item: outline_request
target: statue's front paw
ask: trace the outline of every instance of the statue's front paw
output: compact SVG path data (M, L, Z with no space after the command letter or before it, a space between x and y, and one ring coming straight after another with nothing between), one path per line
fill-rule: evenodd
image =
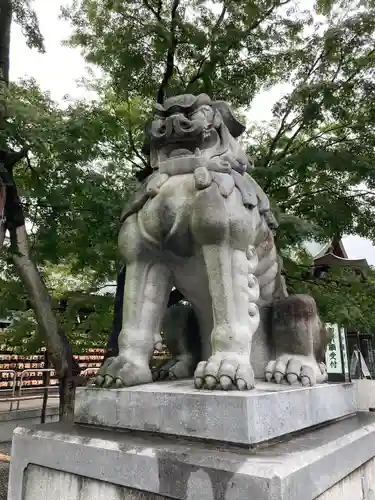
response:
M293 384L299 383L304 386L312 386L327 381L328 377L325 365L322 363L318 364L316 359L301 355L284 354L276 359L269 362L265 370L265 377L266 381L274 381L279 384L286 382L292 385Z
M198 364L194 374L195 387L198 389L237 390L248 390L254 388L254 374L250 363L249 356L238 355L231 353L217 353L208 359L208 361L203 361Z
M124 356L120 355L116 357L108 358L98 372L94 382L96 386L105 388L114 387L118 388L139 385L152 382L152 375L149 366L141 363L137 363L137 360L130 360Z
M154 369L152 373L154 381L158 381L167 379L172 380L190 378L193 376L195 363L193 365L192 359L187 356L179 356L168 360L160 365Z

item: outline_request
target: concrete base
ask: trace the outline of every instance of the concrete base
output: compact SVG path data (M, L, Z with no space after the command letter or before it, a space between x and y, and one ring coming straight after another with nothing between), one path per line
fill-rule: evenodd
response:
M373 458L357 469L342 480L337 483L324 493L318 496L316 500L375 500L375 459Z
M37 409L27 409L13 410L6 413L0 413L0 443L5 442L9 442L12 440L13 432L17 427L38 424L41 420L41 409ZM56 407L48 407L46 410L46 415L45 422L54 422L59 420L59 409L57 405Z
M192 381L184 381L163 382L122 389L98 389L94 387L87 387L77 390L75 409L75 422L112 428L147 431L184 437L220 441L249 446L295 432L349 415L357 410L354 386L348 383L326 384L310 387L280 385L258 381L255 390L242 392L204 391L196 390Z
M360 412L353 416L273 445L250 450L228 445L218 445L134 431L117 432L73 424L52 423L32 428L19 428L14 432L8 500L49 500L53 498L60 500L160 500L165 499L200 500L374 500L375 454L375 414L368 412Z
M356 399L359 410L367 410L370 408L375 408L375 380L363 379L357 379L353 381L353 385L355 389L356 393Z

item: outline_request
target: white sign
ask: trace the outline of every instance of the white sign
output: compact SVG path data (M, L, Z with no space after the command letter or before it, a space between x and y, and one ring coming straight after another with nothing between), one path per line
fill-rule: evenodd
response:
M347 351L346 334L345 329L341 326L340 330L342 353L344 365L344 369L345 375L349 375L349 363Z
M327 373L334 373L343 374L341 353L340 346L340 334L339 329L337 324L326 324L326 326L329 336L332 336L331 340L327 347L326 352L326 357Z

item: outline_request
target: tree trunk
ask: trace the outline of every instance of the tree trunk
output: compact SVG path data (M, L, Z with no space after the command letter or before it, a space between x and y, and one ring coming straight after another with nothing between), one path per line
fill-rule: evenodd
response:
M4 184L2 184L1 180L1 176L0 179L0 251L2 248L4 243L6 230L5 227L5 216L4 218L5 212L6 192L6 188Z
M59 377L66 375L68 368L68 364L65 358L65 347L63 337L60 333L56 318L52 310L51 304L48 292L43 282L36 266L30 258L26 230L24 225L14 228L10 228L11 249L13 261L18 274L26 289L35 314L38 325L46 341L46 346L51 357L54 366Z
M12 10L12 5L11 0L0 0L0 83L3 82L7 87L9 82L9 69L10 39L11 30Z
M80 373L80 369L73 357L71 348L64 334L60 329L55 315L53 312L49 295L45 285L36 266L30 257L26 230L24 225L14 228L10 228L10 234L12 258L18 274L26 289L37 320L38 326L43 336L54 368L60 380L60 420L70 420L73 418L76 377Z
M5 204L4 209L5 221L0 221L0 249L3 243L6 229L10 234L12 258L17 272L26 289L35 314L38 326L43 336L54 368L60 380L60 419L72 419L76 380L80 370L72 355L72 350L64 334L60 329L53 311L49 295L46 287L35 264L31 259L30 255L23 211L13 176L13 169L17 162L26 156L26 149L19 152L11 151L6 140L0 143L0 187L3 193L5 187ZM7 116L6 93L9 85L10 47L10 40L12 16L12 0L0 0L0 130L5 130Z

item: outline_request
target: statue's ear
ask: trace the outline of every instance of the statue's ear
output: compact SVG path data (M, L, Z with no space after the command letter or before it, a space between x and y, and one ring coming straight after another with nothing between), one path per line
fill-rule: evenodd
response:
M150 156L150 144L148 140L145 140L143 143L141 150L141 153L146 156Z
M151 118L147 120L147 121L144 128L144 140L141 151L144 155L149 156L150 154L150 134L152 122L152 118Z
M219 111L223 119L224 123L227 127L232 136L235 138L239 137L246 129L244 125L238 121L229 105L224 101L216 101L212 103L212 107L215 111Z

